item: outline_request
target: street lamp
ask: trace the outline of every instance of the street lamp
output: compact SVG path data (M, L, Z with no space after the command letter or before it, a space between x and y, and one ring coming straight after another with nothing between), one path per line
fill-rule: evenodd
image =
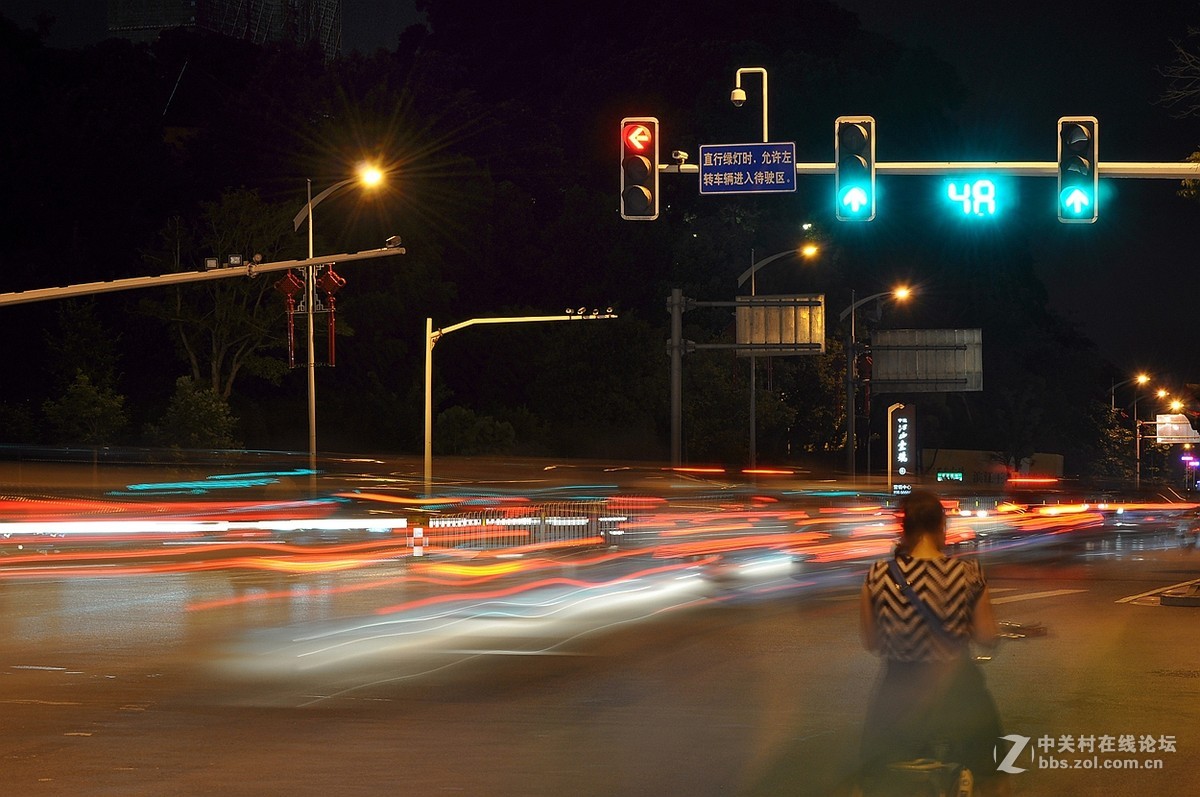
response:
M739 288L749 279L751 286L751 297L756 296L756 287L755 274L764 266L789 256L798 256L810 259L819 254L819 247L810 241L797 248L779 252L755 262L754 249L750 251L750 268L739 276L737 284ZM749 464L751 468L757 467L756 440L756 357L752 350L750 357L750 390L749 417L750 428L749 449ZM804 230L811 230L811 225L805 223Z
M1155 427L1156 432L1161 434L1157 421L1143 421L1137 417L1135 398L1135 490L1140 489L1141 453L1140 441L1142 437L1140 430L1143 425ZM1169 402L1168 406L1171 411L1177 413L1183 409L1184 403L1177 398ZM1164 400L1169 398L1169 391L1161 388L1156 391L1157 398Z
M1110 409L1115 413L1115 392L1116 388L1135 382L1137 387L1145 384L1150 380L1150 376L1144 373L1139 374L1121 382L1114 382L1110 389ZM1135 386L1135 400L1136 402L1137 389Z
M305 298L307 335L307 376L308 398L309 454L309 467L315 474L316 468L316 417L314 315L315 295L315 267L310 263L306 268ZM308 260L314 259L313 208L336 191L357 182L366 187L374 187L381 184L384 174L374 165L362 164L355 176L340 181L330 186L316 196L312 196L312 179L306 178L307 201L294 219L294 231L308 218Z
M737 107L741 107L746 102L746 94L741 85L742 75L753 73L761 74L762 78L763 103L762 108L762 141L765 143L769 142L768 129L768 79L766 69L761 67L747 67L737 69L735 75L735 87L732 91L730 98L732 103Z
M911 289L906 286L901 286L892 290L874 294L855 301L855 292L851 290L851 304L839 314L839 321L843 321L849 316L850 322L847 338L846 353L846 370L845 379L847 403L847 465L852 481L856 481L856 414L855 405L856 393L854 360L856 345L855 312L857 308L874 300L890 297L898 301L904 301L912 295Z

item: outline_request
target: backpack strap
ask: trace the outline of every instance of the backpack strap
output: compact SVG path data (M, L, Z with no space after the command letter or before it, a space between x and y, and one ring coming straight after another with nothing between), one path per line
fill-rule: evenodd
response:
M893 580L903 593L910 604L922 617L929 628L940 641L955 646L960 646L963 641L952 636L925 601L920 597L912 586L907 581L896 559L894 558L888 561L888 570Z

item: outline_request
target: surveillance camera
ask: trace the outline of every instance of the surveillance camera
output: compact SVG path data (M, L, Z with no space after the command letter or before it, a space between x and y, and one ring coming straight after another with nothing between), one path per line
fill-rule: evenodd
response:
M394 235L386 239L385 244L385 248L396 248L400 246L402 242L401 237L397 235Z
M679 150L672 150L671 157L681 165L685 164L689 158L689 153Z
M737 107L741 107L746 101L746 92L740 87L732 90L730 97L732 103Z

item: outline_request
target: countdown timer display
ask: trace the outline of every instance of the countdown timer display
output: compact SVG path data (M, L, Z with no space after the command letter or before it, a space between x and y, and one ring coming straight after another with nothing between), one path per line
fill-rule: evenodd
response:
M946 182L945 198L951 203L951 208L965 216L983 218L994 217L997 213L1000 199L996 183L990 178L978 178L980 179L952 180Z

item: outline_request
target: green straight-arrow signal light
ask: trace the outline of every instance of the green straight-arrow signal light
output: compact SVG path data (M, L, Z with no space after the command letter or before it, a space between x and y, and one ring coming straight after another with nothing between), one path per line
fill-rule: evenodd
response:
M876 207L875 192L875 119L869 116L840 116L835 121L834 151L835 163L835 217L840 221L871 221L875 216Z
M1080 116L1076 117L1063 117L1058 120L1058 135L1057 139L1058 155L1058 216L1062 223L1094 223L1098 216L1098 121L1095 117Z
M851 214L857 216L862 208L866 207L869 201L866 190L859 186L853 186L843 192L841 203L842 205L849 208Z
M1090 207L1091 203L1086 193L1077 188L1069 188L1065 197L1062 201L1064 206L1071 211L1074 216L1081 216L1083 208Z

